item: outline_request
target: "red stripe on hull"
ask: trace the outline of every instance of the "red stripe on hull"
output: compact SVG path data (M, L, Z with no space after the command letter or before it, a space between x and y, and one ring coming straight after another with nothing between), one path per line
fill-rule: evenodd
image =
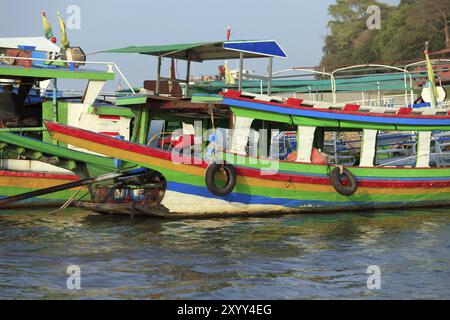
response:
M76 175L64 174L49 173L37 172L32 172L26 171L22 172L18 171L10 171L0 170L0 176L19 177L33 178L37 178L42 179L40 178L49 179L54 179L73 180L77 180L81 179Z

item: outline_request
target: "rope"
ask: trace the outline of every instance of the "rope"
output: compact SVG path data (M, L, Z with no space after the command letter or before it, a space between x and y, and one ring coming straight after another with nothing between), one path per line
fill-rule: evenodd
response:
M214 111L212 105L208 105L209 111L210 109L210 113L211 119L212 127L215 131L214 113Z
M77 195L78 195L82 188L79 188L63 205L59 208L49 213L51 215L57 214L59 212L66 209L74 200Z

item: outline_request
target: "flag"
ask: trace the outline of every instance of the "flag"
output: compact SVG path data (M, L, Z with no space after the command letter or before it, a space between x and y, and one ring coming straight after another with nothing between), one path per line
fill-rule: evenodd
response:
M225 78L225 84L231 84L229 85L235 84L235 81L231 74L230 69L229 70L227 62L226 60L224 64Z
M48 40L50 40L54 37L53 32L51 26L46 17L46 14L44 10L42 12L42 24L45 36Z
M437 89L435 83L434 71L432 65L429 55L428 49L426 49L424 53L425 53L426 60L426 64L428 76L428 82L429 80L431 94L432 100L432 107L436 107L437 105L437 95L438 97Z
M69 43L67 35L66 30L65 24L59 12L57 12L58 18L59 23L61 31L61 44L64 49L66 49L70 47L70 43Z

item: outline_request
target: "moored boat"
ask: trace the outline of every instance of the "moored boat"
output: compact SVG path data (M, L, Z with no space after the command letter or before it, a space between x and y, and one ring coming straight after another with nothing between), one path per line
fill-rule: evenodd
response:
M110 63L87 62L81 48L68 48L64 50L45 38L39 37L27 38L0 38L0 198L10 197L43 189L50 188L117 170L122 165L115 160L77 147L59 143L51 138L43 124L44 120L51 120L66 124L88 128L95 131L138 141L140 132L131 130L137 113L141 112L138 98L123 100L115 94L99 94L106 83L115 79L115 65ZM3 208L13 207L60 206L70 200L89 201L102 193L103 185L89 187L82 186L25 199L19 202L0 206ZM58 85L59 81L81 81L86 83L84 91L62 90ZM86 66L95 68L89 70ZM131 108L128 103L133 103Z
M447 205L450 188L450 171L445 162L434 161L437 136L450 129L450 116L444 104L415 105L412 94L406 93L404 105L391 106L330 102L282 97L229 90L218 95L195 95L190 98L189 79L191 61L239 59L242 71L244 58L269 58L269 71L274 57L287 56L274 40L235 41L153 46L131 47L109 50L105 52L136 53L158 56L157 80L145 82L141 94L134 94L116 99L116 106L97 102L99 89L92 80L88 82L87 96L93 99L91 104L81 102L81 112L75 124L53 117L41 118L47 127L42 133L55 148L50 154L70 152L72 159L75 152L116 163L112 166L101 166L97 174L139 167L147 168L128 181L117 179L107 184L95 185L95 193L87 187L90 198L86 201L76 201L75 205L105 214L110 213L170 217L201 217L235 215L260 215L302 212L315 212ZM187 61L186 80L161 77L162 57ZM116 130L97 129L92 121L94 116L116 122L123 119L128 131L124 140L114 136L125 136ZM348 154L345 163L337 156L336 138L340 135L357 139L357 143L346 140ZM381 140L389 141L381 152L395 155L401 153L407 160L378 159ZM274 138L280 130L294 143L280 153L280 142ZM270 72L264 79L270 93L272 77ZM334 145L334 155L327 150L330 136ZM400 136L412 136L407 142L397 142ZM243 76L240 72L238 88L243 89ZM82 117L90 117L91 122L78 123Z
M450 130L450 116L447 110L420 110L397 108L383 113L378 110L362 110L354 105L311 106L298 99L287 99L228 91L219 96L198 96L192 100L214 102L218 112L226 110L233 116L234 130L231 134L231 142L225 150L215 153L214 161L206 161L203 153L195 155L188 151L174 160L174 151L122 141L84 130L52 123L46 123L48 129L54 139L119 158L159 172L167 182L165 194L159 206L154 206L160 212L165 210L169 217L269 214L347 210L357 210L448 205L450 190L450 167L430 167L431 132L435 130ZM296 161L272 159L257 154L255 158L248 154L248 145L252 125L261 121L298 127ZM376 138L380 130L419 132L414 166L380 166L375 164ZM359 163L353 166L341 167L326 163L324 157L318 161L312 158L314 151L320 150L325 131L362 131L362 141ZM224 178L218 176L224 168ZM151 216L151 207L147 212ZM217 162L225 159L225 163Z

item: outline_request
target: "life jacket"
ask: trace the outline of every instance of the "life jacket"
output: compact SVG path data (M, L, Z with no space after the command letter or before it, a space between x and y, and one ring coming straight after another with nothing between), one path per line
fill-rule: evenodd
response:
M316 164L327 164L326 156L316 148L313 147L312 149L311 156L311 163ZM294 151L289 154L286 159L288 161L296 161L297 157L297 151Z

